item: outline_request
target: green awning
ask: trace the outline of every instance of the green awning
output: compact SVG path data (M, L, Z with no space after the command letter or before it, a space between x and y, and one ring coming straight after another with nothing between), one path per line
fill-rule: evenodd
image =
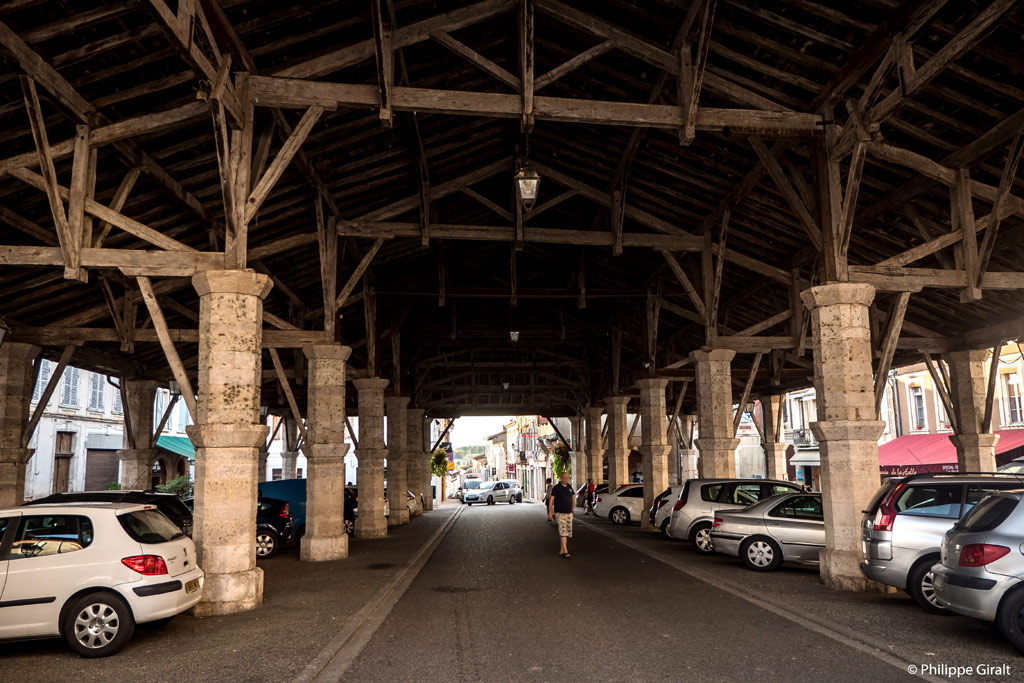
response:
M162 448L171 452L185 457L194 462L195 454L194 446L188 437L162 435L158 437L156 444L158 448Z

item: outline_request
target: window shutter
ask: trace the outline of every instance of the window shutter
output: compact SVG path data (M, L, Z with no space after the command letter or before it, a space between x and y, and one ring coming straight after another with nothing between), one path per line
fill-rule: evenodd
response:
M113 392L113 404L112 409L113 413L118 414L122 414L123 410L120 390L116 388Z
M41 364L39 373L36 384L33 391L32 402L35 403L41 399L42 393L52 373L51 362L45 359L41 359Z
M96 373L90 373L90 398L89 409L96 411L102 411L104 408L104 377Z
M63 379L61 404L67 406L74 407L78 405L79 389L79 369L70 366L65 368L65 373Z

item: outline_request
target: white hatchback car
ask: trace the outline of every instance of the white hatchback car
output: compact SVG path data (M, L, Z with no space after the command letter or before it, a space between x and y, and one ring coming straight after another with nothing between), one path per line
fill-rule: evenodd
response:
M0 640L62 636L73 651L84 657L104 657L119 651L132 636L136 623L164 623L199 602L205 575L197 564L194 542L152 505L101 503L80 503L0 509Z
M628 524L633 521L639 522L644 512L643 484L628 484L620 486L616 491L597 494L597 499L595 507L595 514L600 517L608 517L613 523L621 525Z

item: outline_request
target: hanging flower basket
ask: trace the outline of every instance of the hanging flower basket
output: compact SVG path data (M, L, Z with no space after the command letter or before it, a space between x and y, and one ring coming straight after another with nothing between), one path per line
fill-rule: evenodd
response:
M553 470L556 477L560 477L563 471L571 471L571 455L567 444L563 441L558 441L551 449Z

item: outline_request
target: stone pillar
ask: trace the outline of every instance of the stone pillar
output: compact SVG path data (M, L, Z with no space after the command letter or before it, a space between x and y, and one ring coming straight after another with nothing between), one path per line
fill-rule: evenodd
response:
M787 480L788 470L786 456L789 445L782 441L783 435L778 428L780 423L779 416L783 410L784 395L772 395L761 398L764 439L762 446L765 452L766 470L766 479Z
M603 463L605 452L603 445L602 424L603 408L596 406L587 408L586 421L587 439L586 450L588 477L592 478L595 485L600 485L604 482Z
M358 465L359 512L355 527L355 537L360 538L377 538L387 536L387 525L384 506L384 460L389 455L384 443L384 398L383 393L389 382L381 378L363 378L352 382L357 390L358 410L358 446L356 450Z
M122 490L150 489L152 465L157 456L157 449L150 447L154 428L154 404L159 382L148 380L134 380L122 379L126 400L124 408L125 419L129 421L130 430L125 428L123 440L123 448L117 452L120 462L119 484ZM129 441L129 430L134 439L134 444Z
M28 425L30 405L33 390L34 374L33 362L39 354L39 347L32 345L8 341L0 345L0 507L16 507L24 502L26 466L34 451L21 446Z
M582 415L578 415L570 418L571 432L570 438L572 447L571 451L572 459L572 477L574 489L585 483L589 475L588 472L586 456L584 446L583 424L584 420Z
M259 421L261 373L263 299L272 287L268 276L246 270L213 270L194 274L192 282L199 295L198 413L195 424L186 429L196 449L194 538L199 562L206 574L202 599L193 610L197 616L221 615L252 609L262 603L263 571L256 567L255 530L257 488L257 452L268 436L268 428Z
M698 414L699 438L694 441L700 452L700 472L704 478L736 477L735 451L739 444L733 425L733 399L730 363L736 352L725 349L715 350L690 352L696 371L696 391Z
M408 488L416 498L416 507L413 516L421 516L429 494L429 466L423 444L423 417L424 413L423 409L409 408L406 413L406 450Z
M282 426L283 440L283 449L281 454L282 464L281 479L293 479L297 478L298 436L298 425L293 417L284 417L284 425Z
M641 528L650 531L658 531L645 512L653 506L654 498L668 488L668 455L671 448L667 440L666 388L668 383L668 379L642 379L637 382L640 389L641 444L644 497L644 512L641 516Z
M984 350L955 351L946 356L950 371L951 399L960 421L960 434L949 437L957 450L959 472L996 472L995 448L1000 435L991 433L991 425L987 432L982 431L988 380L986 362L991 359L991 352Z
M811 315L814 349L814 381L819 421L810 424L820 444L822 494L827 547L821 553L820 573L825 584L835 589L866 590L874 585L860 573L862 512L880 484L877 441L885 425L877 417L874 396L869 309L876 290L870 285L862 283L830 283L805 290L801 296Z
M264 447L260 447L258 451L258 474L257 481L260 483L267 482L268 451L264 443Z
M307 417L306 530L300 541L300 561L318 561L342 559L348 556L348 537L344 528L345 456L349 448L345 441L345 385L346 363L352 348L335 344L310 345L303 349L307 359L308 379Z
M406 425L409 397L396 396L385 398L387 414L387 484L390 513L388 520L390 527L409 523L410 517L406 502L408 489L407 466L408 456L406 452L407 429Z
M613 491L623 484L629 483L628 461L630 450L628 442L629 432L627 416L629 397L625 396L615 396L604 399L608 412L609 425L608 434L609 447L607 452L609 469L609 490Z

